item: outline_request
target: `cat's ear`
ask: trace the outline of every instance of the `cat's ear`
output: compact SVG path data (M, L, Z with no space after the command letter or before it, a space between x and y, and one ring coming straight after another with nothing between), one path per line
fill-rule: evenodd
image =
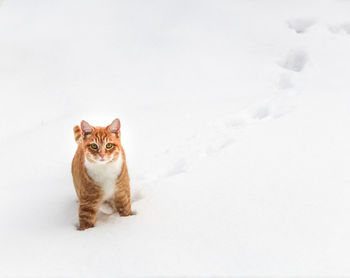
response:
M120 132L120 121L119 119L115 119L108 127L111 132L116 134L119 138Z
M92 133L93 132L93 128L85 121L83 121L85 120L81 121L81 130L83 134L84 137Z

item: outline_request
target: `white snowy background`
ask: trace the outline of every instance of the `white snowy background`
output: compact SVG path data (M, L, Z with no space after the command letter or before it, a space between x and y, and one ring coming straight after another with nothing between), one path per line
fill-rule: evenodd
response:
M114 0L4 0L0 6L0 220L0 277L239 276L350 276L350 0L235 0L124 1ZM122 120L122 136L132 182L134 216L125 218L100 214L96 227L82 232L76 230L78 207L70 173L70 164L76 148L72 128L83 119L94 125L107 126L116 116Z

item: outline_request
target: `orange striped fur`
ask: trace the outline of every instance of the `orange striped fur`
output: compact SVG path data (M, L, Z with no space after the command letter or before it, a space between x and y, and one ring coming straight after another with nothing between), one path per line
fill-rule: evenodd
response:
M124 150L121 144L120 133L120 122L118 118L106 127L93 127L83 120L80 125L73 128L75 139L78 145L75 155L72 162L72 175L75 188L79 201L79 220L80 224L79 229L82 230L89 228L94 227L96 220L96 215L100 207L103 202L110 204L112 208L122 216L126 216L131 215L130 193L129 178Z
M79 143L79 139L80 141L82 135L81 134L81 130L79 126L77 125L73 128L75 139L76 142Z

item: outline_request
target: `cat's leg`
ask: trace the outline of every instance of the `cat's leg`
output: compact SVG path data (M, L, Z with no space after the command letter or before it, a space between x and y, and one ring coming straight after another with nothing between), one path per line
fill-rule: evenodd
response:
M79 221L80 223L79 230L83 230L94 227L96 220L96 215L98 211L99 207L101 203L101 198L97 198L95 199L85 200L80 202L79 209Z
M116 191L115 196L115 206L117 211L119 212L120 216L128 216L132 214L131 211L131 206L130 193L129 184L128 186L122 189Z

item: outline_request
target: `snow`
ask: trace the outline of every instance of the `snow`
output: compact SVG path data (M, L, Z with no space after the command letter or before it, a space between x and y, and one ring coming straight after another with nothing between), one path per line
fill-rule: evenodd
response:
M0 104L1 180L0 277L239 276L350 276L350 186L350 131L349 89L350 1L330 0L242 1L123 1L107 0L45 1L3 0L0 7ZM134 215L127 218L100 213L96 228L77 232L77 201L69 168L76 148L72 128L83 119L94 125L107 125L117 117L121 119L122 141L126 152L131 181Z

